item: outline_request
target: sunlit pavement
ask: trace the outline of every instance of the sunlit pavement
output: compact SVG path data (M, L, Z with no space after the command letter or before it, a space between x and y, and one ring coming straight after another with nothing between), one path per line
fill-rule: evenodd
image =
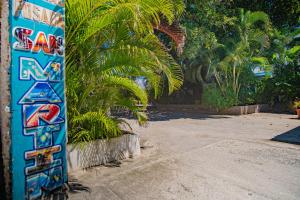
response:
M158 117L154 117L147 128L141 128L132 122L135 132L141 135L143 148L141 157L123 161L121 167L99 167L83 172L72 174L72 179L77 178L78 183L89 188L88 193L78 187L77 193L70 193L70 199L79 200L85 199L94 200L192 200L237 200L258 199L299 200L300 196L300 145L271 141L276 136L285 134L289 140L294 140L295 144L300 137L300 122L292 115L264 114L256 114L244 116L218 116L174 113L176 114L163 114Z

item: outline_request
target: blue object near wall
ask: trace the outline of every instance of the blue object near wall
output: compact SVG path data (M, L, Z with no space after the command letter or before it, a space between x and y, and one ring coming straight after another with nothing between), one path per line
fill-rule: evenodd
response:
M64 4L63 0L10 0L10 23L11 27L10 31L11 55L11 108L12 114L11 125L12 145L11 149L12 157L12 184L13 199L18 200L26 199L27 200L36 199L42 196L43 194L62 186L67 180L66 147L66 119L64 66Z

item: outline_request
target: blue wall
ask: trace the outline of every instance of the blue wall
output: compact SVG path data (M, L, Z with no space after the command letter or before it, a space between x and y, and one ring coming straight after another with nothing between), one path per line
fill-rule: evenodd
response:
M11 27L10 31L11 53L12 60L11 71L11 90L12 98L11 103L12 117L11 121L12 145L12 160L13 198L16 200L29 199L36 199L44 193L57 188L67 181L66 146L66 121L64 71L64 11L63 2L56 4L58 0L27 0L22 4L18 4L19 0L10 0L10 8L11 12L10 21Z

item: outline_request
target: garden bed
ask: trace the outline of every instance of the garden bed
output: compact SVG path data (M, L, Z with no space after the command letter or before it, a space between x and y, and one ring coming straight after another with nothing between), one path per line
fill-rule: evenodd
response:
M119 160L127 159L128 158L132 158L140 155L140 139L138 135L134 134L126 134L120 137L107 140L97 140L84 145L85 146L75 145L68 145L67 150L68 167L69 171L74 171L107 164L107 163Z

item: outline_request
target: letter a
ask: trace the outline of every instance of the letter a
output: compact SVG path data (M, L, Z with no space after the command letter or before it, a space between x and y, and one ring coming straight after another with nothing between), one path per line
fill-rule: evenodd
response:
M49 84L49 83L40 82L36 82L31 88L24 96L19 102L19 104L32 104L38 102L57 103L58 103L62 102L58 95L56 93Z

